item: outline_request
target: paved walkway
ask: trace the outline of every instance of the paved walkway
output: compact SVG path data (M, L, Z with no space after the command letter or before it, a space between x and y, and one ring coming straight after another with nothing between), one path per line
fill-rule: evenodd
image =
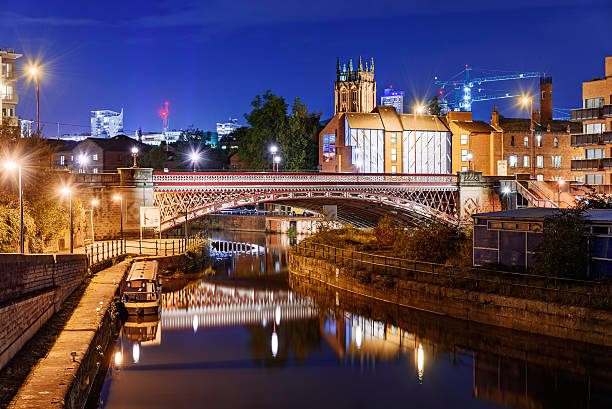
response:
M64 400L74 380L81 361L88 349L118 289L118 284L126 273L130 263L125 261L100 272L92 279L79 303L56 342L45 358L41 360L31 372L9 408L62 408ZM72 361L71 351L76 351L76 362Z

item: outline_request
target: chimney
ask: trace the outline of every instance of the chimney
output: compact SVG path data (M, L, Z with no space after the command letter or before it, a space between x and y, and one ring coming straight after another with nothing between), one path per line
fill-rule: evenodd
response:
M540 120L543 121L548 120L552 120L553 116L552 91L552 77L540 77Z
M609 56L605 58L605 77L608 78L612 77L612 56Z
M494 127L499 127L499 118L498 107L494 105L493 110L491 116L491 125Z

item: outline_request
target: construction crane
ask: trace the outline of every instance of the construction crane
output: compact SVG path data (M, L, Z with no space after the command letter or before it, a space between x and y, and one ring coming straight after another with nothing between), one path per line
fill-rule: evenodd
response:
M521 72L478 70L479 76L471 78L472 68L466 64L465 69L455 75L448 80L442 82L435 76L435 84L440 86L439 97L441 106L444 113L451 111L471 111L473 102L516 97L519 95L514 92L487 90L480 87L483 83L491 82L537 78L544 76L539 72ZM466 79L459 79L464 75Z

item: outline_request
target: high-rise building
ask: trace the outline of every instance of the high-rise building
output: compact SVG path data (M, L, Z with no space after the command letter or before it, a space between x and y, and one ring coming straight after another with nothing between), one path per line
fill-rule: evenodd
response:
M121 112L117 112L109 110L103 110L91 111L91 137L110 138L123 133L123 107Z
M571 145L582 149L582 156L571 161L571 170L577 175L576 179L590 185L612 185L612 56L607 56L605 60L605 76L588 81L583 82L583 108L571 110L571 120L582 124L582 132L571 135Z
M404 91L395 90L391 84L390 87L385 89L384 93L381 97L381 105L386 106L392 106L396 108L397 113L402 114L404 113Z
M17 116L15 111L18 101L18 97L15 91L15 85L18 79L18 75L15 69L15 60L23 55L17 54L13 48L4 48L0 47L0 89L1 93L0 104L0 118L3 119L8 118L12 126L13 125L17 125Z
M19 122L20 126L21 136L23 138L32 136L33 125L34 121L30 120L20 119Z
M335 114L347 112L369 113L376 107L376 83L374 80L374 62L372 57L369 68L366 60L365 66L363 66L361 57L359 57L357 69L354 69L352 59L341 67L339 58L337 62L337 79L334 86L335 104Z
M235 130L241 127L241 126L238 122L238 118L229 118L228 122L218 123L216 125L218 140L220 142L221 138L231 133Z

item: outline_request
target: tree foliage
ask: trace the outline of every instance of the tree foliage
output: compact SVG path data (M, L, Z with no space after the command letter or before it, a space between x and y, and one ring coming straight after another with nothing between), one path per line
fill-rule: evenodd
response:
M434 96L430 101L427 106L427 111L429 115L441 115L442 113L442 109L439 103L439 101L438 96Z
M595 189L589 186L585 186L589 189L589 192L580 199L576 204L576 208L581 210L596 209L612 209L612 195L601 194L596 192Z
M398 235L394 241L394 249L398 257L434 263L439 263L466 264L471 262L471 257L466 252L466 248L471 246L470 232L460 228L441 223L434 222L416 227L412 229L407 233ZM470 260L465 260L468 256Z
M542 240L536 251L536 264L533 272L538 274L580 279L586 279L590 260L588 246L587 225L581 209L564 209L555 214L544 219L544 224Z
M306 105L302 104L300 98L295 99L289 115L288 112L289 106L282 97L277 96L268 91L262 95L257 95L250 105L254 108L245 117L250 126L246 128L239 128L240 132L235 132L239 142L238 153L238 159L249 169L270 169L272 165L272 159L269 151L270 145L277 144L282 160L281 169L295 171L295 170L316 169L318 161L318 133L320 129L320 113L309 113Z

